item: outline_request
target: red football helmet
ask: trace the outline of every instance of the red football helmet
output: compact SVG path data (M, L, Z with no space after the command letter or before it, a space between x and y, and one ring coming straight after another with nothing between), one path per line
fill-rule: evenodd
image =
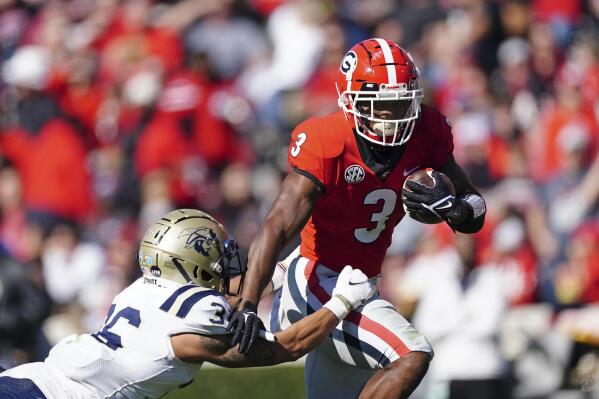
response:
M353 46L346 54L341 62L336 86L339 94L338 104L343 110L349 122L359 135L369 141L384 146L398 146L408 142L420 112L420 106L423 95L418 79L419 73L410 54L394 42L378 38L365 40Z

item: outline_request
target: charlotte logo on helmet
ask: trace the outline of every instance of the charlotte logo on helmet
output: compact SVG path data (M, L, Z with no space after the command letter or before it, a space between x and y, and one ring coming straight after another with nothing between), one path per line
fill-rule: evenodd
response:
M182 231L179 235L179 237L187 237L185 245L186 248L193 248L200 253L205 256L209 256L209 252L215 243L217 248L219 247L218 240L214 231L209 228L205 227L201 227L193 229L186 229Z

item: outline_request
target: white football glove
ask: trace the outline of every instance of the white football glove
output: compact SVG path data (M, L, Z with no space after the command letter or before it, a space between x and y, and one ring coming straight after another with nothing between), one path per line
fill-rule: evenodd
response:
M367 276L359 269L354 269L348 265L341 272L338 277L336 285L332 293L332 297L324 306L335 314L336 317L340 320L344 318L353 310L359 306L364 304L376 291L376 286L374 281L369 280Z

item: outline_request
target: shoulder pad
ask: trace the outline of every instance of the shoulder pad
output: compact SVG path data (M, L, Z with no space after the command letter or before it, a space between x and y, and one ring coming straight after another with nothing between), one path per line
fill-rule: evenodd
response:
M301 150L305 150L314 155L320 156L324 158L334 158L340 155L343 151L346 139L344 134L348 128L345 119L339 119L335 113L327 116L317 117L312 117L298 125L293 131L290 152L294 149L301 140L303 140ZM303 132L305 139L300 136Z

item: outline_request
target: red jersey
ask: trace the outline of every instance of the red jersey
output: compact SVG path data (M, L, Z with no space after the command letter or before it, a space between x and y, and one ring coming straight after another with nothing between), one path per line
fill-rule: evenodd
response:
M437 110L423 105L411 137L402 156L393 168L389 170L385 178L381 179L363 160L353 131L341 111L322 117L309 118L293 130L288 153L288 161L291 167L300 173L306 175L318 184L324 192L316 203L311 216L301 233L301 255L337 271L348 265L358 268L371 277L379 274L387 249L391 243L393 229L405 215L401 200L401 191L406 177L414 171L428 167L439 169L448 161L453 151L451 127L444 116Z

